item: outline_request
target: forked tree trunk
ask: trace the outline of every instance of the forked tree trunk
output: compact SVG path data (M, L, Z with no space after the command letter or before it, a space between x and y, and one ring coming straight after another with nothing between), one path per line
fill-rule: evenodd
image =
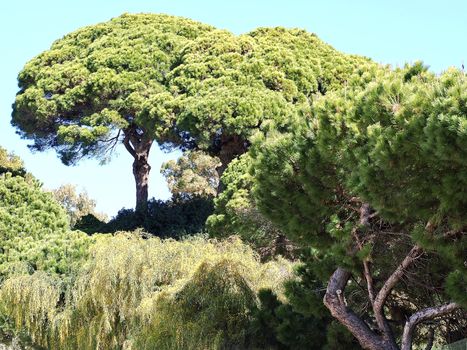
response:
M350 331L364 349L373 350L399 350L396 340L384 314L384 307L391 292L406 272L423 253L423 249L415 244L410 251L385 282L376 295L373 284L373 279L368 265L364 267L364 274L366 279L369 298L379 330L372 330L361 317L354 313L347 305L345 298L345 289L351 276L351 272L339 267L334 272L330 278L323 301L325 305L336 319ZM401 342L401 350L412 350L412 341L416 326L421 323L450 313L461 307L457 304L452 302L446 304L427 308L412 314L405 324ZM359 225L368 227L371 216L369 204L362 204L360 211L360 218ZM353 247L350 252L353 256L357 252ZM426 230L431 229L429 223ZM356 232L358 242L358 232Z
M325 305L336 319L350 331L364 349L373 350L399 350L392 336L385 334L386 329L383 329L383 335L377 334L372 330L368 326L363 320L348 307L344 295L347 284L351 276L351 272L345 270L339 267L335 271L330 278L323 301ZM370 224L370 219L371 211L370 206L366 203L362 203L360 210L360 216L359 225L368 227ZM373 304L374 293L372 285L369 289L370 298Z

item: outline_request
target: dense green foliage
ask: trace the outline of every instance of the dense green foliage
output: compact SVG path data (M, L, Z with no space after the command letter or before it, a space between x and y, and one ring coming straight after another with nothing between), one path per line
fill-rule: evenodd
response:
M212 213L213 209L212 199L203 197L195 197L181 200L166 200L166 201L151 199L148 203L148 213L142 218L132 209L121 209L116 216L106 223L100 220L91 214L83 217L74 227L90 234L98 232L103 233L110 233L120 231L131 231L141 227L146 232L152 235L160 237L166 237L179 238L185 235L200 233L204 231L205 223L208 216Z
M68 227L68 222L65 212L53 199L50 193L44 192L37 180L7 174L0 175L0 278L19 272L41 270L59 274L68 273L75 268L79 261L86 253L87 241L86 235L77 231L71 232Z
M65 164L74 162L83 156L107 156L106 150L113 145L112 138L117 131L138 128L139 135L158 140L161 144L172 139L173 130L169 130L172 124L173 116L171 104L174 99L172 88L166 77L172 67L178 64L180 50L199 35L213 28L187 19L163 15L135 15L125 14L108 22L83 28L70 34L55 42L50 49L37 56L28 63L19 75L20 92L16 97L12 123L21 130L23 136L34 140L33 147L40 150L50 147L56 148Z
M342 54L321 41L314 35L301 30L278 28L261 28L245 35L235 36L228 32L219 30L210 32L196 40L185 49L179 65L172 73L174 85L183 93L178 122L182 130L187 130L201 148L209 149L220 156L224 164L226 155L221 148L234 136L239 137L231 142L237 143L233 156L258 128L268 120L283 125L298 117L302 117L309 114L309 103L314 94L321 93L341 87L357 66L369 63L367 59Z
M412 268L410 277L395 286L385 307L404 310L407 316L418 310L452 300L465 304L465 251L467 155L466 92L467 83L464 73L452 69L437 77L418 64L401 70L391 71L381 70L369 85L357 84L346 91L328 94L314 103L313 118L297 124L294 132L287 134L271 131L267 138L259 136L253 154L254 159L255 197L262 211L285 232L296 240L316 248L313 265L324 284L338 266L348 269L358 278L363 277L362 262L371 263L376 273L374 289L378 290L408 253L408 247L415 246L423 252L424 264ZM444 339L449 339L449 332L464 329L462 316L447 321L439 331ZM346 301L355 309L361 310L368 296L361 294ZM371 210L366 228L360 226L363 203L368 203ZM395 334L401 332L397 316L391 315ZM360 311L363 318L373 317L372 311Z

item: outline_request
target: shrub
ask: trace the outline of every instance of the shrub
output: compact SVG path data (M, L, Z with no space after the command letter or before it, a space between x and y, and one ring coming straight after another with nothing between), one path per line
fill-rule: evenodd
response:
M66 214L56 201L52 198L51 194L43 191L38 181L31 178L24 178L20 176L12 176L10 172L0 176L0 278L19 271L25 271L42 270L60 274L69 273L80 259L85 256L87 247L89 243L86 235L78 231L69 231Z
M251 318L250 311L257 303L257 292L263 288L270 288L282 298L282 282L291 277L292 264L284 260L277 260L262 264L253 250L238 239L219 241L195 237L179 241L154 238L144 239L136 233L122 233L115 236L96 236L95 243L90 250L90 256L68 288L63 293L56 279L40 271L30 275L13 276L4 283L0 291L0 304L4 314L13 319L17 330L26 330L38 345L51 349L216 349L245 345L247 324Z

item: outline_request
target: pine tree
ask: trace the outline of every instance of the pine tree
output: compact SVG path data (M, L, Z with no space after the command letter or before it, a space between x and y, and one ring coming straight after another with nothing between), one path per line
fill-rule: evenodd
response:
M367 84L365 75L350 82L346 90L330 93L317 100L313 107L313 117L296 125L293 133L270 132L267 137L258 136L252 155L255 161L253 168L255 198L262 212L290 236L304 245L313 247L313 267L320 280L327 284L324 303L334 317L356 337L365 349L398 349L397 338L404 350L411 348L413 342L422 343L427 340L415 335L417 325L426 321L438 322L437 336L446 341L455 330L465 329L465 291L466 270L464 265L466 237L467 140L466 79L462 71L450 70L439 76L432 75L420 64L393 71L383 69L375 73L375 80ZM361 287L354 293L356 282Z

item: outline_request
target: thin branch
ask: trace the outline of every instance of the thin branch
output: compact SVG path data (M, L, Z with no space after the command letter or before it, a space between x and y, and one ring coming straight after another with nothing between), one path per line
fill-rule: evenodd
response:
M459 304L452 302L447 304L446 304L435 307L431 307L423 309L413 314L406 323L404 329L402 337L402 343L401 350L410 350L412 346L413 335L415 328L418 324L437 317L443 316L452 312L462 307Z
M112 142L112 144L110 145L106 145L104 152L104 154L106 154L111 155L114 151L120 139L121 131L123 130L119 129L117 135L111 138L105 140L101 140L100 142L107 143Z
M364 270L364 275L366 280L368 293L371 304L374 307L375 298L374 285L369 264L369 262L366 258L363 262Z
M434 341L434 337L435 331L433 327L430 327L429 329L428 340L427 344L424 350L431 350L433 346Z
M374 307L374 304L375 296L373 279L372 277L368 259L366 257L363 262L364 270L364 276L366 281L368 294L372 308ZM355 239L359 250L362 250L363 246L363 245L358 235L358 233L356 229L355 228L352 232L353 236Z

